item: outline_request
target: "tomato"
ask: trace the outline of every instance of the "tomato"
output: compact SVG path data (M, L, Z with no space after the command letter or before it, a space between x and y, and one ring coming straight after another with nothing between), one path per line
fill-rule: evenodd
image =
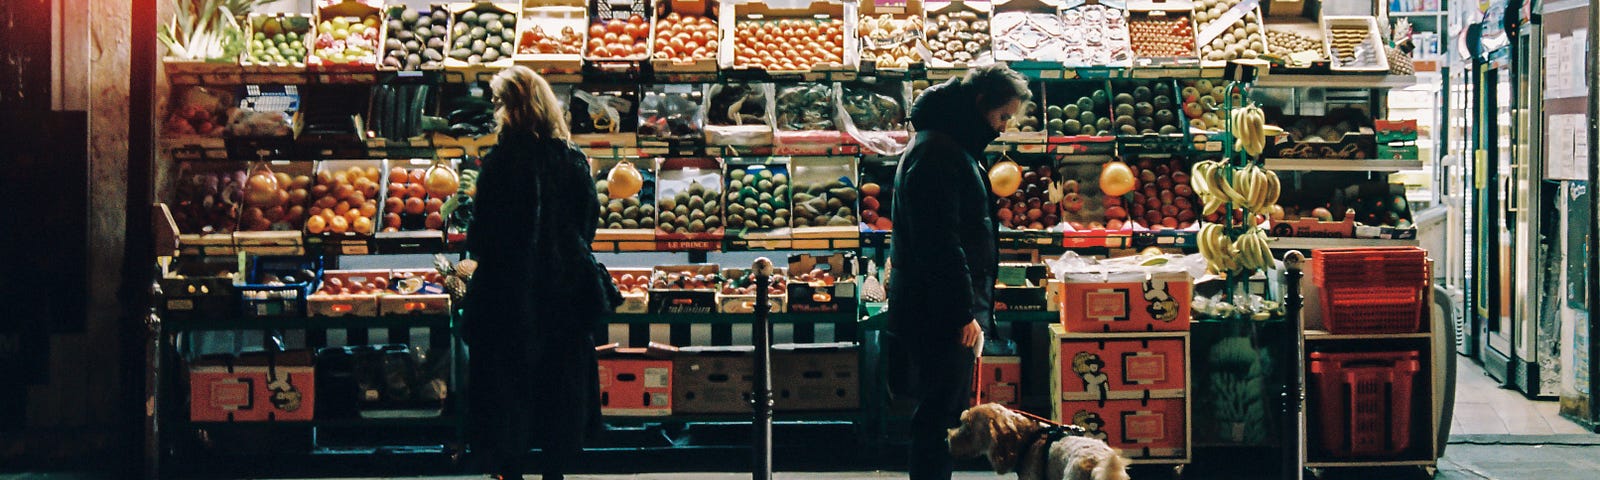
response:
M635 45L635 37L629 34L624 34L618 36L615 41L620 44L629 45Z
M610 57L611 53L607 47L603 46L595 47L591 51L592 56L597 57Z
M589 30L589 38L595 38L601 37L607 32L606 27L598 23L591 26Z
M638 14L634 14L629 18L628 22L635 25L639 25L644 23L644 18Z
M622 34L627 24L625 22L618 20L612 20L606 24L605 29L606 32Z
M698 43L704 43L706 39L706 36L704 32L697 30L691 34L692 40Z

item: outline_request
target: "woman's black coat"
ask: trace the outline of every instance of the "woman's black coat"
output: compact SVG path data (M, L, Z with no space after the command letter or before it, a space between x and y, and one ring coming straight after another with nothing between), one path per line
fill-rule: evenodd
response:
M975 95L963 87L957 78L926 90L911 109L911 119L918 132L899 162L893 195L895 232L891 255L893 269L888 286L890 330L904 339L959 339L959 329L974 319L993 337L992 296L997 267L997 232L993 219L994 202L989 193L983 150L999 134L987 125L978 109Z
M475 199L475 218L468 230L469 250L479 262L465 299L465 338L471 348L470 396L477 448L486 443L521 451L544 443L528 434L547 435L561 447L581 445L583 435L599 430L598 375L592 336L599 313L573 305L573 290L581 285L593 286L596 273L590 246L595 233L599 203L585 155L568 141L538 140L528 133L502 133L499 145L484 158Z

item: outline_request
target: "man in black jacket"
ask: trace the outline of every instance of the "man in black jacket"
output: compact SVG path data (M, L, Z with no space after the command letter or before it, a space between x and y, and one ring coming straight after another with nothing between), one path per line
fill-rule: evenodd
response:
M890 327L910 355L919 402L912 423L909 473L912 480L950 479L953 466L946 440L946 429L956 426L970 391L973 365L984 331L993 332L992 296L997 267L997 235L983 149L997 137L1031 94L1025 78L1003 65L974 68L963 77L927 89L911 108L911 119L917 133L899 163L893 200L895 228L891 258L894 269L888 287Z

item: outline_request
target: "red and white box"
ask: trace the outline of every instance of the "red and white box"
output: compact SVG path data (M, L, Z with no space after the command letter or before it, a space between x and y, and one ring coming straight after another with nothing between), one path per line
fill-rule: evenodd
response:
M1008 408L1016 409L1021 407L1021 356L981 356L975 366L972 391L973 405L988 403L997 403Z
M313 359L309 351L246 354L236 358L230 355L204 357L192 363L189 370L190 392L190 420L196 422L231 422L308 421L314 418L315 390Z
M614 344L596 348L600 351L599 374L602 416L669 416L672 412L672 389L673 361L653 348L618 348Z
M1057 369L1052 376L1057 401L1080 401L1114 399L1170 398L1187 396L1187 340L1181 336L1148 337L1140 338L1107 335L1096 338L1085 338L1068 335L1051 342L1060 344L1052 352L1052 366Z
M1187 331L1189 327L1194 280L1184 271L1166 271L1129 270L1113 272L1070 272L1063 275L1059 299L1061 303L1060 316L1063 327L1070 333L1138 332L1155 331Z
M1090 401L1056 403L1055 420L1084 427L1090 437L1105 440L1110 446L1123 450L1123 455L1131 459L1187 459L1189 452L1188 406L1184 398L1165 399Z

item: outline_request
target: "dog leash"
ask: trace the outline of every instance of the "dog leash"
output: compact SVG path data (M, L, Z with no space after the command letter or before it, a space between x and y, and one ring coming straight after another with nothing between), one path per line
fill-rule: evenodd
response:
M1044 424L1046 434L1052 442L1066 436L1087 436L1087 430L1080 426L1072 424L1067 424L1056 422L1034 414L1021 410L1011 410L1031 420Z

